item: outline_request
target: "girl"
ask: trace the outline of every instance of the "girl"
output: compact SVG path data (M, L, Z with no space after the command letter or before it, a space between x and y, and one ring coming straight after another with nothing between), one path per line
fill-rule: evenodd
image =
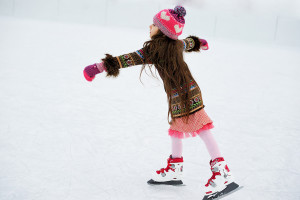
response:
M154 65L160 76L163 82L165 91L168 99L168 119L171 115L171 122L168 120L170 125L169 134L172 141L172 153L167 160L167 167L156 171L151 180L148 181L149 184L164 184L175 185L182 184L183 167L182 146L182 138L199 136L204 142L211 157L211 159L209 163L213 174L205 186L206 195L215 194L231 186L233 182L233 176L220 152L217 144L210 130L214 127L213 122L205 112L201 92L188 67L183 58L183 52L197 52L208 49L208 45L206 41L195 36L190 36L182 40L178 40L178 36L181 35L185 22L186 11L182 6L177 6L173 9L165 9L159 12L154 16L152 25L150 25L150 36L151 40L145 42L143 48L134 52L114 57L108 53L101 63L97 63L87 66L84 70L84 75L87 81L92 81L97 73L107 72L107 77L118 77L120 68L126 68L135 65L143 65L140 73L140 77L147 64L151 66Z

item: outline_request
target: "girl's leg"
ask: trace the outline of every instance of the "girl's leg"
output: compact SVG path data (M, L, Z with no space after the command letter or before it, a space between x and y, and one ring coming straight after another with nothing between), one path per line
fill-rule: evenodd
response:
M172 158L181 158L182 156L182 139L174 137L171 136L172 146Z
M221 154L218 146L216 140L215 140L213 135L211 131L209 130L204 130L206 131L202 131L199 135L200 137L204 142L210 155L212 160L214 160L216 158L221 157Z

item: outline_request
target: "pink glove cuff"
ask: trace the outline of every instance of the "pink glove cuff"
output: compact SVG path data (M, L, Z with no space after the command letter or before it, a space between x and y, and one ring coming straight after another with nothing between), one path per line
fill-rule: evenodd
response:
M105 67L104 68L104 63L102 62L100 63L96 63L96 65L100 73L102 73L104 71L108 72L107 71Z

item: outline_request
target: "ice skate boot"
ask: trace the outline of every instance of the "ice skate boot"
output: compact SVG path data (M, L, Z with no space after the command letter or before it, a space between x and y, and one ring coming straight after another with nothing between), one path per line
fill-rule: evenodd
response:
M183 172L183 157L179 158L172 158L172 156L171 154L167 161L167 166L166 168L162 168L159 170L158 170L153 174L152 179L147 182L149 184L157 184L174 185L178 185L183 184L182 180Z
M220 158L215 158L214 160L210 160L210 162L211 170L213 174L211 178L210 178L205 186L205 195L203 199L204 200L209 199L213 199L230 192L234 190L240 186L234 182L234 179L232 173L229 169L223 157L218 157Z

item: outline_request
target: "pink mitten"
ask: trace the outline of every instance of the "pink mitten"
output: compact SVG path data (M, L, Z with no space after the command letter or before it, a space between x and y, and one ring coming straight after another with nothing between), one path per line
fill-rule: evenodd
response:
M204 39L199 39L200 43L200 48L203 50L208 50L209 48L207 41Z
M97 63L90 65L86 67L85 68L83 72L84 74L85 79L88 81L92 81L95 77L96 74L101 73L104 71L106 71L106 67L105 69L103 62L99 63Z

